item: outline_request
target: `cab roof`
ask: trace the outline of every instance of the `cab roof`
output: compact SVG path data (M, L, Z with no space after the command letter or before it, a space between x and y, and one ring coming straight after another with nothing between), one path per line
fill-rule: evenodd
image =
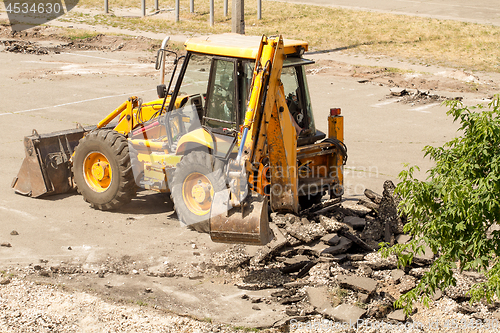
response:
M223 56L251 59L256 59L258 50L262 37L258 36L248 36L237 34L229 34L213 35L202 37L197 37L189 39L185 42L185 47L187 51L209 54ZM299 54L300 48L304 48L304 52L308 50L308 43L303 41L284 39L284 48L285 54Z

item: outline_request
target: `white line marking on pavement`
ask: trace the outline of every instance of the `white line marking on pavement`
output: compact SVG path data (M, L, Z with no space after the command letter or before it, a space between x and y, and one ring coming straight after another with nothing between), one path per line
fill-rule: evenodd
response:
M377 108L381 108L380 107L394 103L398 101L397 99L393 99L379 103L371 105L371 107Z
M80 54L74 53L61 52L61 54L72 55L84 57L94 58L99 59L113 61L123 62L123 60L107 58L103 57L93 56Z
M140 91L132 93L126 93L118 95L113 95L100 97L78 101L66 103L61 104L52 106L31 109L19 111L3 113L0 113L0 116L7 115L17 114L35 111L43 110L53 108L70 105L83 103L93 101L105 99L110 98L125 96L131 96L135 95L139 93L143 93L145 92L152 91L155 89L147 89L149 90Z
M408 109L408 111L420 112L425 113L432 113L429 111L425 111L425 110L435 106L440 105L439 103L432 103L434 104L430 104L414 108Z
M23 216L24 217L29 218L33 220L37 219L37 217L30 214L26 212L14 209L8 208L1 206L0 205L0 209L6 211L12 212Z

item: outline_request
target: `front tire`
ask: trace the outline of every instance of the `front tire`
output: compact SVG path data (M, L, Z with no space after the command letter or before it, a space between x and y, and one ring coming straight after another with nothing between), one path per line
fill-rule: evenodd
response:
M176 167L171 184L171 189L172 197L179 220L186 224L191 229L201 232L209 232L209 220L212 201L215 193L226 189L226 184L224 174L224 163L205 152L195 151L183 157Z
M73 160L73 170L74 178L78 191L83 197L85 201L90 203L92 207L101 210L113 210L131 201L136 194L134 177L131 165L127 140L123 135L115 131L106 129L89 132L85 137L80 140L79 144L76 148Z

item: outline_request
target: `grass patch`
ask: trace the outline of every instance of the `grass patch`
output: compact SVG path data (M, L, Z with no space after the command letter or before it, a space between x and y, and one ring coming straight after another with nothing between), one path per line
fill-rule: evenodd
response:
M65 35L72 40L82 40L94 37L100 34L99 32L93 32L84 30L66 29L66 33Z
M142 307L142 306L146 307L144 306L149 306L147 305L149 304L143 301L139 300L135 302L137 303L136 304Z
M334 307L343 303L343 299L348 296L348 291L339 287L335 287L334 289L330 291L331 300L332 304Z

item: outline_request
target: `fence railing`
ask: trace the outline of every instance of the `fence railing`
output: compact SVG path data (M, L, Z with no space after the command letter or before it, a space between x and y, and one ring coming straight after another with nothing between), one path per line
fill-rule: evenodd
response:
M233 11L236 12L237 17L239 13L241 7L241 12L243 12L244 0L233 0ZM180 0L175 0L175 21L178 22L180 21ZM214 0L210 0L210 26L213 26L215 18L214 15ZM260 21L262 18L262 0L257 0L257 17ZM146 17L146 0L141 0L142 17ZM228 16L228 0L224 0L224 5L223 9L225 18ZM104 0L104 11L107 15L109 12L109 0ZM194 14L194 0L190 0L190 12ZM155 11L159 11L159 0L155 0ZM232 29L234 30L234 24ZM238 32L234 31L232 32Z

